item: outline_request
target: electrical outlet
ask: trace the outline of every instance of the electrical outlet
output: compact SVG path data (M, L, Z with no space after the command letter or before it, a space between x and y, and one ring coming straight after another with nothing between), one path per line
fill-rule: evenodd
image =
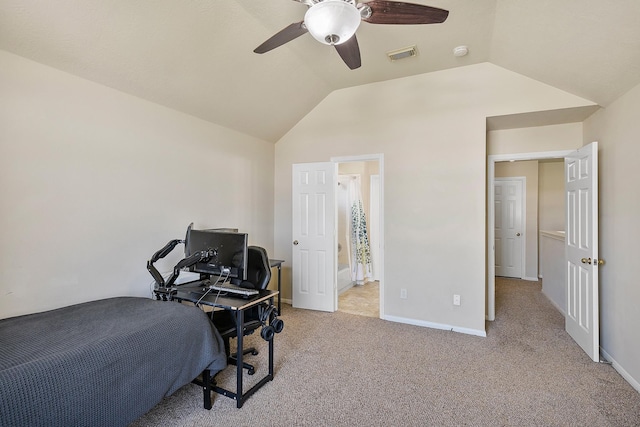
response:
M454 294L453 297L453 305L458 306L462 305L461 304L461 300L460 295L456 294Z
M402 288L400 292L400 298L402 299L406 299L407 297L407 289L403 288Z

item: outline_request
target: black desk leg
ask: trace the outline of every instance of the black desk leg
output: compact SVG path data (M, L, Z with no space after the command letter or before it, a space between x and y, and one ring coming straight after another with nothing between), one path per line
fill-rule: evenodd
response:
M273 337L270 341L269 339L269 341L268 347L269 346L268 369L268 381L272 380L274 376L274 347L275 333ZM273 298L270 298L269 303L271 305L273 305ZM271 324L271 319L269 322L270 326Z
M273 380L274 374L274 344L275 336L270 340L269 341L269 361L268 359L269 367L268 366L269 373L269 381Z
M243 377L243 336L244 314L244 310L237 310L236 312L237 354L236 360L237 362L237 371L236 394L237 408L241 408L243 404L243 383L242 385Z
M278 272L278 285L277 283L278 289L278 313L280 314L282 313L281 308L281 264L278 264L277 268Z
M204 408L208 410L212 409L211 394L212 391L211 386L211 380L210 373L209 369L205 369L202 374L204 399Z

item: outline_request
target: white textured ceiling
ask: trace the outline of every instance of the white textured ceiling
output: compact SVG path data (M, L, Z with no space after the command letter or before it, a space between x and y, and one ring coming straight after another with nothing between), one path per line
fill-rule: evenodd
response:
M592 0L414 0L410 1L450 10L449 18L444 24L413 26L391 26L363 23L357 33L362 55L362 67L352 71L345 66L333 48L319 44L307 34L262 56L251 51L270 36L291 23L302 21L306 6L290 0L3 0L0 4L0 48L99 83L269 141L276 141L333 90L368 83L488 61L605 105L640 82L640 0ZM391 63L384 52L416 44L419 57ZM460 59L452 55L452 48L462 44L469 46L470 54Z

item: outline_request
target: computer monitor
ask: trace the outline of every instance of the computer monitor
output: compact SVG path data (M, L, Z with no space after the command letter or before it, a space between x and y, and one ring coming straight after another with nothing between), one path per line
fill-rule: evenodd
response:
M190 225L187 231L185 242L185 256L187 257L199 251L214 251L216 254L207 261L197 263L190 268L191 271L199 273L246 280L248 256L247 254L248 236L246 233L242 233L210 230L193 230Z

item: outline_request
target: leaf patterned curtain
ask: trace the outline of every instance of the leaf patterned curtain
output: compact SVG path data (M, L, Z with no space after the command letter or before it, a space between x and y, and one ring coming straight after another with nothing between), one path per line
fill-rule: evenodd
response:
M351 279L358 285L362 285L368 281L368 278L372 277L372 269L370 248L368 236L366 216L363 207L360 183L360 176L350 181L351 217Z

